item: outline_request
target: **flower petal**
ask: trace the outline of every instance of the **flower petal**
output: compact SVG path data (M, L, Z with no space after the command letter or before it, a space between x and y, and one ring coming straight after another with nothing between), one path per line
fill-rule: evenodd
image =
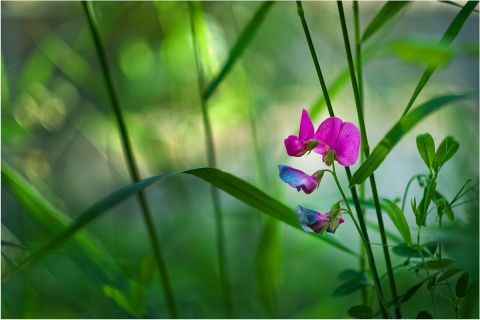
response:
M352 123L348 122L344 122L338 134L334 150L336 154L336 158L339 164L343 166L349 166L354 164L358 159L361 139L359 129Z
M317 146L313 151L322 155L325 157L328 153L327 146L326 148L325 143L330 149L335 150L338 133L344 121L336 117L330 117L321 123L317 130L315 134L315 139L321 142Z
M290 156L299 157L305 154L308 150L308 145L307 145L296 136L292 135L291 135L286 139L284 141L285 147L288 155Z
M344 218L340 215L337 215L329 225L326 231L326 232L334 234L336 230L339 226L341 224L344 222Z
M285 165L278 165L279 173L280 178L291 186L297 189L298 191L303 190L307 194L311 194L317 187L319 182L319 178L311 176L301 171Z
M300 125L299 136L299 140L301 141L305 141L309 140L314 139L314 127L312 122L307 111L304 109L302 109L302 113Z
M305 232L323 233L329 222L330 218L326 215L322 213L303 207L299 205L295 210L300 224Z

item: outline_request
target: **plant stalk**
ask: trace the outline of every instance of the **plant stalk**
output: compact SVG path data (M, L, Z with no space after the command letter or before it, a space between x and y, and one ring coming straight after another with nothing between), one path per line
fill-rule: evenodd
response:
M363 151L367 159L369 155L369 149L362 109L362 104L360 99L358 87L356 79L352 55L351 52L343 7L342 1L337 1L338 8L344 41L347 58L354 95L359 122L361 135L362 135ZM383 246L383 250L393 299L395 307L396 318L401 318L400 306L398 303L398 297L389 251L387 245L388 245L379 200L374 173L370 177L370 181L376 212L378 222Z
M373 252L369 242L369 238L359 199L355 188L354 187L350 189L363 236L365 240L365 246L367 253L368 259L374 280L375 283L378 287L377 291L379 300L383 302L383 294L379 279L377 268L373 256ZM331 117L335 116L328 92L321 70L307 24L304 16L304 12L301 1L297 1L297 11L301 21L310 51L315 67L329 113ZM351 171L349 167L345 167L346 174L349 181L351 180L352 176ZM388 315L386 308L381 303L381 308L383 317L386 318Z
M111 76L111 72L108 63L106 53L103 47L94 12L90 1L81 1L86 14L92 34L101 66L104 78L117 122L119 127L121 140L130 176L134 182L140 181L140 177L127 129L113 83ZM146 224L150 240L154 253L155 259L158 265L160 278L162 282L167 304L170 314L174 318L179 318L179 314L177 310L168 275L166 266L161 251L151 212L146 199L145 194L142 189L136 196L140 204L144 220Z

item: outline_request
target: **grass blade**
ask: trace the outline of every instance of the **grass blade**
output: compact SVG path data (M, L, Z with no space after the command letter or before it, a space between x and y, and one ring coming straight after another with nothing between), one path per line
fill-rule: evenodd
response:
M444 47L448 47L455 38L463 26L466 21L468 17L478 4L478 1L468 1L451 23L444 35L440 41L439 46ZM405 117L407 113L408 113L414 102L424 87L433 73L434 73L438 66L437 64L429 64L425 70L410 99L401 117Z
M203 100L207 101L224 78L228 73L236 61L241 55L253 38L255 34L269 10L274 3L273 1L264 1L260 6L250 21L245 27L240 35L232 49L226 62L222 69L219 73L210 83L206 88L202 94Z
M362 42L364 42L370 38L374 34L386 23L401 11L409 2L407 1L388 1L382 8L372 20L365 30L362 37Z
M380 165L394 146L418 123L431 113L438 110L447 105L456 102L469 98L476 97L476 95L468 94L470 95L465 94L461 95L453 95L437 97L426 102L418 107L405 117L400 119L386 135L374 149L372 153L354 174L350 182L350 187L360 184L368 178Z
M53 234L58 234L58 230L64 230L74 222L64 213L54 206L44 197L24 178L10 166L2 160L1 171L2 183L9 189L17 200L26 210L30 217L42 227ZM128 285L128 278L116 263L102 247L87 232L76 230L80 232L68 236L72 239L68 243L67 247L79 264L87 268L84 268L93 279L107 285L112 285L127 291ZM42 255L50 252L53 247L42 249ZM3 278L7 274L1 274Z
M132 196L156 182L181 173L193 175L202 179L252 207L261 211L276 219L281 221L301 230L293 210L266 194L261 190L257 188L245 181L235 176L217 169L208 167L197 168L184 170L151 177L123 187L105 197L83 212L76 221L68 225L66 230L45 246L24 260L19 266L24 266L39 259L50 252L54 248L58 247L74 235L86 225L104 214L109 209ZM333 237L318 236L314 233L310 234L351 255L356 256L356 253ZM32 206L41 205L36 199L32 199ZM6 165L2 164L2 175ZM23 195L20 193L19 198Z

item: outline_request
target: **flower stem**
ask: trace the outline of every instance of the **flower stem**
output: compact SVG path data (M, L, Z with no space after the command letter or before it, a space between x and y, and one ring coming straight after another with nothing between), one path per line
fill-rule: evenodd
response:
M348 211L347 212L352 219L366 249L368 258L371 266L375 264L373 254L370 248L369 243L364 236L364 234L353 215L347 199L340 184L336 174L335 165L332 161L332 174L339 190L341 194ZM374 279L375 286L380 303L381 307L382 313L385 313L384 317L388 317L391 318L389 314L383 297L383 293L381 292L381 288L379 279L377 275Z
M354 187L350 189L354 203L357 216L359 220L363 236L366 240L366 249L371 271L376 284L378 284L377 292L379 295L379 300L383 300L383 293L380 284L378 273L370 244L367 230L358 196L355 188ZM304 15L304 11L302 6L301 1L297 1L297 9L304 31L318 77L329 113L331 117L335 116L329 96L329 95L320 67L309 31ZM351 171L349 167L345 167L345 171L348 179L350 181L352 177ZM387 316L387 311L382 304L382 314L385 319Z
M353 90L360 127L361 137L362 135L363 151L367 159L369 155L369 149L362 109L362 104L360 100L359 92L355 74L353 60L350 47L343 6L341 1L337 1L337 3L344 42L347 58ZM398 296L394 277L392 269L392 265L389 252L387 245L387 240L379 200L374 173L370 177L370 181L376 212L378 223L383 246L383 250L386 263L387 272L389 277L390 287L395 308L396 317L401 318L400 306L398 303Z
M101 40L100 35L91 2L82 1L83 6L87 17L92 34L109 94L116 119L119 127L122 144L129 172L131 177L134 182L138 182L140 177L134 155L127 129L120 106L117 95L115 91L106 55ZM147 228L156 261L158 265L160 278L162 282L168 308L173 318L180 318L176 307L165 263L161 251L157 234L155 230L151 212L146 200L145 194L142 189L137 195L142 211Z

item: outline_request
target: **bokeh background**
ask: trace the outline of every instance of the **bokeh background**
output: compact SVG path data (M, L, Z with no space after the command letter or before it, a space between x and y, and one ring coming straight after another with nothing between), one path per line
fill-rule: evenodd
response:
M85 13L80 2L29 2L1 1L2 160L17 171L54 206L73 219L97 201L130 182L117 125ZM278 179L277 164L287 164L311 173L325 167L318 155L291 159L285 154L283 139L297 132L302 107L311 111L315 126L329 115L321 101L321 91L294 1L273 4L243 54L207 103L219 168L244 179L292 208L299 204L325 212L340 196L331 177L325 177L319 190L311 195L300 194ZM101 36L142 178L207 165L204 130L188 2L92 2ZM359 292L338 297L331 294L341 281L336 277L342 270L359 268L357 259L312 236L272 219L221 192L221 204L224 217L227 276L232 292L234 318L345 318L349 307L360 302ZM449 49L438 51L436 45L460 8L440 2L413 2L364 45L371 48L363 67L365 116L370 146L374 147L400 117L427 63L434 58L445 59L420 95L415 105L441 95L478 91L479 72L478 45L479 31L478 12L473 12ZM208 183L191 176L176 175L145 189L181 317L188 318L223 318L225 313L218 274L214 215ZM121 318L137 316L111 299L86 258L69 246L62 246L35 264L2 279L2 318ZM416 150L415 136L429 131L438 145L448 134L460 141L460 149L439 175L438 188L450 201L468 179L478 183L479 159L479 119L477 99L451 105L428 117L402 139L376 173L381 199L401 197L411 176L428 171ZM156 318L169 316L157 272L150 281L141 281L142 267L153 265L151 246L136 198L128 198L83 229L125 277L138 284L138 296L127 298L145 307L143 315ZM262 3L256 2L197 2L200 54L208 82L220 71L241 31ZM17 264L56 235L24 208L8 188L2 183L2 240L20 244L23 248L2 245L2 272L10 267L5 257ZM305 13L327 85L331 85L347 67L336 2L304 2ZM455 208L456 220L447 223L449 246L444 253L471 272L472 282L478 280L478 187L465 196L466 203ZM337 117L357 124L353 94L348 77L332 100ZM361 243L349 218L334 236L357 252ZM413 317L430 302L426 288L405 305L404 317ZM361 30L365 28L385 2L359 2ZM419 277L405 267L395 272L401 293L419 281ZM453 318L453 308L438 296L438 315ZM351 39L353 39L352 2L344 4ZM424 236L435 238L439 234L433 218ZM413 215L407 204L406 214L414 234L416 230ZM413 185L408 197L421 198L421 188ZM380 269L384 271L380 247L376 246ZM367 211L367 219L375 223L374 211ZM403 262L404 258L393 255L394 265ZM380 242L378 234L372 230L372 242ZM386 214L387 227L395 234ZM341 180L346 187L346 179L342 171Z

